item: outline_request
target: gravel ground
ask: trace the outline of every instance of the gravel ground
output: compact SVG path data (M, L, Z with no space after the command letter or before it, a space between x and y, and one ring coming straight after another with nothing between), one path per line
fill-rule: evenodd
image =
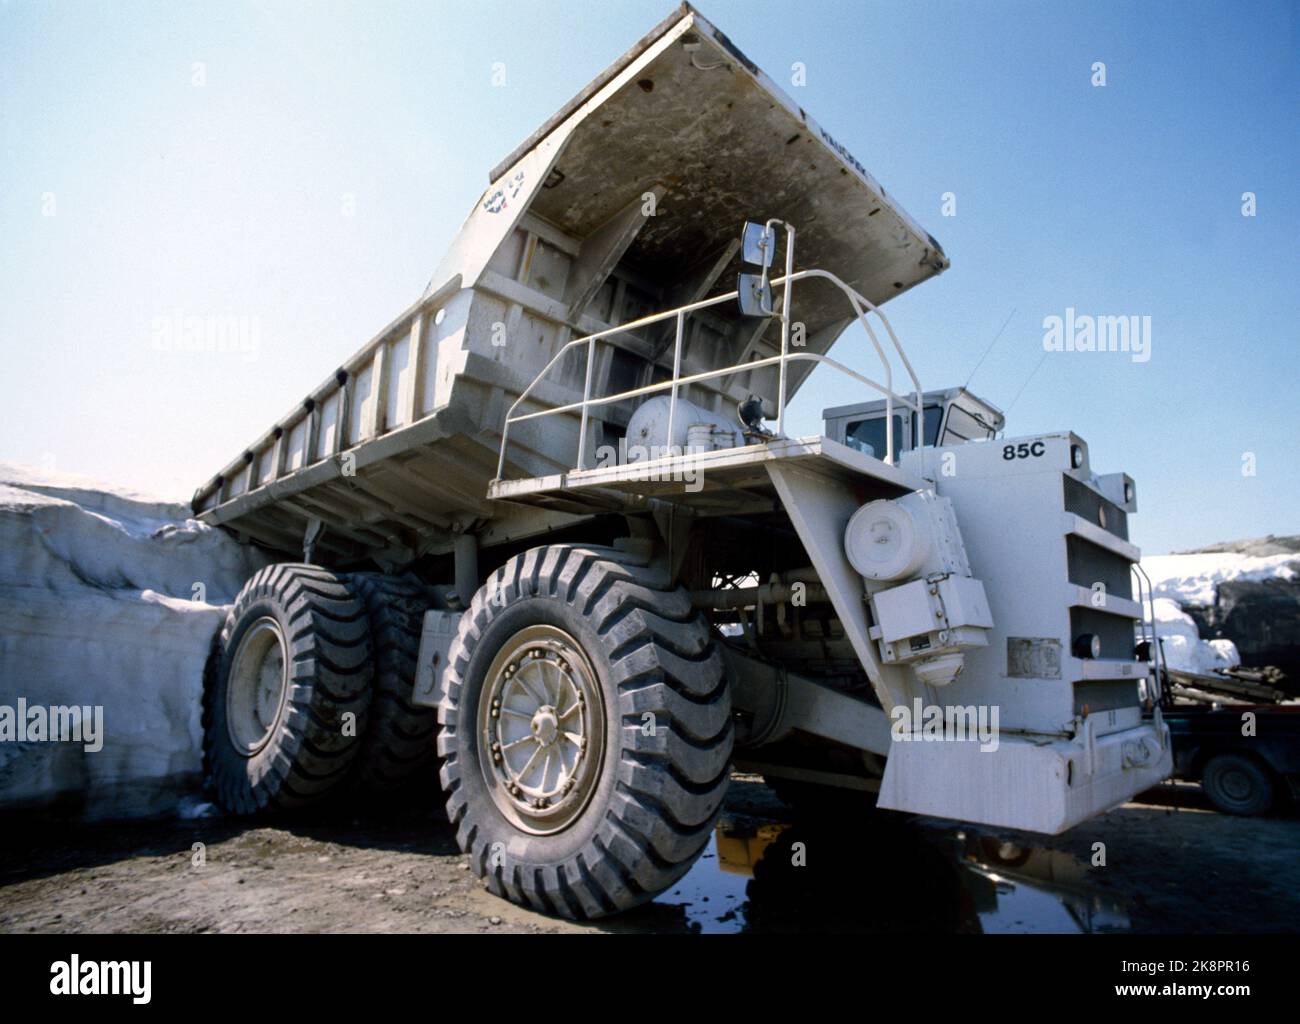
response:
M1231 818L1209 811L1195 786L1169 785L1051 840L925 819L898 822L855 813L807 820L780 803L757 777L737 776L716 838L695 870L653 904L614 920L580 925L544 917L496 899L473 877L444 817L416 808L320 811L271 822L213 818L90 825L10 815L0 837L0 932L624 932L848 930L1241 932L1300 930L1300 821L1293 814L1260 819Z

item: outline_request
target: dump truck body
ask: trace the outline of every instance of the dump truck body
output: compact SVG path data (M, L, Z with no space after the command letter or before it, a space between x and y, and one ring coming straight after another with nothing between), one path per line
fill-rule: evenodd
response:
M851 155L697 13L684 7L655 28L499 166L439 265L425 294L195 493L195 513L278 549L296 551L313 519L326 525L318 550L334 560L400 559L412 550L449 550L465 525L503 512L485 499L488 484L497 474L498 439L506 410L568 340L730 289L740 268L738 232L743 219L776 217L800 225L800 257L835 273L877 305L945 269L942 248L894 203ZM777 351L777 330L771 321L756 323L721 304L691 319L681 358L686 371L770 356ZM619 392L672 374L671 334L662 324L626 333L600 352L592 373L596 393ZM508 472L531 477L562 468L580 425L576 416L518 429ZM792 315L804 325L806 351L825 353L855 317L828 285L803 289ZM774 403L778 371L772 367L685 388L682 397L734 419L734 405L752 393ZM537 389L537 407L571 400L582 388L587 366L575 352ZM596 411L589 426L594 447L621 438L632 409L617 404ZM812 364L791 366L788 394L795 394Z
M894 204L854 158L693 9L684 4L498 166L420 299L194 495L197 515L309 564L281 566L250 582L223 632L206 714L209 761L222 765L223 803L240 810L304 798L280 778L309 778L321 793L348 772L346 744L329 764L292 776L297 751L324 738L294 734L366 701L359 659L372 655L380 724L362 729L373 752L390 736L435 735L449 815L474 867L497 893L550 912L593 917L645 901L681 876L708 841L734 761L780 781L877 793L879 806L1053 833L1128 799L1170 772L1168 729L1142 719L1139 679L1158 692L1151 666L1134 652L1134 625L1153 616L1126 527L1137 501L1129 476L1093 473L1087 445L1072 432L1003 439L1001 412L961 388L925 392L882 305L948 266L940 246ZM787 403L816 367L849 376L869 401L828 411L824 436L787 437ZM850 325L858 328L870 375L828 355Z

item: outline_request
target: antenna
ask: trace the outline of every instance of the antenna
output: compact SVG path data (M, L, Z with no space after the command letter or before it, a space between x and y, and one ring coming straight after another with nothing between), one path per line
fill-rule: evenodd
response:
M1045 350L1029 376L1004 411L1004 420L1009 417L1010 410L1014 406L1042 365L1049 353Z
M975 366L963 387L968 388L971 381L978 370L999 339L1017 310L1013 308Z

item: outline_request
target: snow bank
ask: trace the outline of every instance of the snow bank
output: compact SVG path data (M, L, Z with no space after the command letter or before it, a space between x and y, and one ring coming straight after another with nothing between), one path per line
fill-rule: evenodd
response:
M1154 603L1158 634L1161 639L1161 649L1169 669L1195 673L1210 674L1216 669L1239 665L1241 660L1235 645L1231 640L1201 640L1195 621L1181 609L1175 601L1167 598L1157 598Z
M88 481L0 463L0 806L40 806L68 796L80 799L87 817L96 818L156 813L175 809L179 797L193 787L201 768L200 704L203 667L211 640L241 584L267 560L260 552L190 518L188 507ZM88 725L98 708L102 718L101 744L52 738L53 726L37 727L50 707L82 707Z
M1155 597L1174 600L1189 614L1204 636L1222 639L1218 657L1236 658L1248 666L1274 665L1290 676L1300 678L1300 536L1271 536L1213 544L1198 551L1144 558L1141 563L1151 578ZM1186 653L1189 660L1202 663L1212 655L1204 649Z
M1208 607L1214 605L1218 585L1225 582L1256 582L1277 579L1294 582L1300 578L1300 557L1293 553L1258 556L1229 551L1143 557L1141 564L1151 578L1155 596L1173 599L1183 606Z

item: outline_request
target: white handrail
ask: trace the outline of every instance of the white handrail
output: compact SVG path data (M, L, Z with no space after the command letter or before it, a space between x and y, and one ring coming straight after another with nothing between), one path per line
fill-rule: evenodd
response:
M1150 617L1150 642L1152 654L1153 677L1152 694L1158 705L1163 691L1162 669L1164 665L1154 605L1154 589L1149 576L1139 561L1131 564L1132 576L1138 580L1138 601L1141 608L1145 626L1145 619L1149 609Z
M578 411L581 416L576 469L585 469L586 438L590 407L612 404L666 390L670 391L668 441L671 446L678 390L681 386L773 365L779 365L777 430L783 432L787 364L792 361L808 361L827 364L886 396L886 463L895 461L892 415L894 399L916 413L920 441L924 441L924 416L921 385L887 317L876 306L830 271L815 269L793 272L793 228L787 225L787 274L770 284L783 287L782 314L782 349L779 355L681 377L681 351L686 315L694 311L738 299L738 290L651 315L572 340L562 346L513 402L504 419L496 480L502 480L510 426L515 423ZM828 280L844 292L865 330L884 368L886 383L882 384L852 370L830 357L811 353L791 353L788 348L789 311L794 282L815 277ZM590 397L596 342L671 318L676 318L673 370L671 379L599 398ZM580 345L588 346L583 400L516 416L517 409L567 352ZM892 365L867 317L873 313L880 319L915 388L915 397L911 402L893 390Z
M777 435L783 435L787 378L788 352L790 325L790 307L791 303L795 228L787 222L779 222L784 224L786 231L785 264L785 279L787 283L782 289L781 340L780 352L782 359L779 369L777 417ZM771 219L765 227L769 230L777 221ZM887 366L886 371L888 378L889 370ZM671 444L671 433L668 442Z

